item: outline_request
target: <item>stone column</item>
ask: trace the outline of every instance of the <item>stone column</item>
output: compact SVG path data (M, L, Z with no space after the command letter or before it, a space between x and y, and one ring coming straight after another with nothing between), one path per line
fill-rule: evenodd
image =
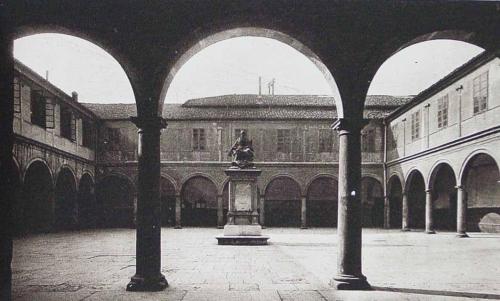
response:
M390 200L388 195L384 196L384 229L390 229L391 222L390 219Z
M180 195L176 195L175 200L175 224L174 228L176 229L180 229L182 228L181 217L181 202L182 204Z
M466 191L465 191L463 186L458 185L457 187L456 185L457 193L457 237L468 237L467 232L466 234L467 226L467 206Z
M306 196L302 196L301 199L301 229L307 229L307 201Z
M433 217L433 208L432 191L431 189L427 189L426 191L425 189L426 194L425 213L425 233L430 234L435 234L434 228Z
M403 192L402 197L402 231L410 231L409 226L409 214L408 197L406 193L407 192Z
M369 289L370 286L362 272L362 260L361 256L362 244L362 209L360 187L361 189L361 153L360 132L364 124L363 120L347 119L338 119L333 126L339 133L339 155L338 208L338 250L337 273L330 283L338 289Z
M218 195L217 198L217 227L220 229L224 228L223 208L223 197L222 195Z
M0 194L3 198L0 202L0 255L0 296L0 300L11 300L11 289L12 277L11 264L13 252L13 244L12 233L14 230L15 222L13 219L13 204L15 204L15 195L13 177L14 163L12 159L12 154L14 138L13 131L13 117L14 119L13 104L14 97L13 90L14 73L13 40L14 40L11 20L12 12L8 13L5 5L0 5L0 115Z
M149 117L145 118L133 117L130 119L135 123L138 128L138 191L137 214L136 259L136 272L127 286L127 290L132 291L157 291L162 290L168 286L166 279L161 273L161 212L160 189L160 140L161 130L166 127L166 123L164 119L160 117Z
M259 199L260 203L259 205L260 211L260 223L262 228L265 228L265 195L260 195Z

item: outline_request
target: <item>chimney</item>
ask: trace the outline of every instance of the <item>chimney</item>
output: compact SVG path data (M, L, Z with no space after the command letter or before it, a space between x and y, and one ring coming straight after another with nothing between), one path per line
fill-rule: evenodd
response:
M71 95L72 98L74 102L78 102L78 93L75 91L73 91Z
M262 80L261 76L259 76L259 96L261 96L262 91L261 90L261 86Z

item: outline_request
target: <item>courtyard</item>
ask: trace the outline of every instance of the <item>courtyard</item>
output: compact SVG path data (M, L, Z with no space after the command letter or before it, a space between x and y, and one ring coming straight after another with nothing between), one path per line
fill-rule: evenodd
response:
M218 246L215 237L223 231L211 228L186 228L180 229L162 228L162 272L170 283L165 291L144 293L126 292L125 288L135 270L135 229L106 229L31 235L16 239L14 243L13 276L13 300L248 300L431 300L500 299L500 234L482 233L470 233L470 238L458 240L452 232L441 232L434 235L427 235L422 232L403 232L396 230L363 229L363 270L373 288L373 291L336 291L329 286L329 281L336 272L337 255L336 230L331 228L300 229L292 228L268 228L263 232L271 237L269 246Z

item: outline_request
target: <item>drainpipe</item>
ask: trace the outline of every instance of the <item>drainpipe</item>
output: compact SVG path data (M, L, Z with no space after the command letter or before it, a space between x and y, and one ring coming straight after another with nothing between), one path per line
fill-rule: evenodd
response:
M430 128L429 130L430 122L430 105L428 102L424 107L426 110L426 118L425 122L426 132L426 149L430 148L429 147L430 141Z
M458 93L459 94L458 111L458 137L461 137L462 135L462 95L463 85L460 85L455 89Z
M389 230L390 226L390 210L389 197L387 193L387 121L383 118L384 134L383 155L383 184L384 206L384 228Z
M405 117L403 120L402 118L403 126L403 157L407 156L406 155L406 120L407 120Z

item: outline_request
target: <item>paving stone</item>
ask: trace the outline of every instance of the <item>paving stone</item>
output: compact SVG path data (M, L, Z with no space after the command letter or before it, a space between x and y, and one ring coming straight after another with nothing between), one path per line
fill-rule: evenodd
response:
M265 233L271 236L273 242L267 246L250 247L244 246L218 246L214 238L221 230L205 228L185 228L180 230L162 228L162 270L171 286L163 292L147 293L126 292L125 288L135 270L135 231L131 229L112 229L32 235L16 239L14 243L13 276L13 300L249 300L453 300L486 298L491 299L500 299L500 265L492 263L500 262L500 234L470 233L471 239L456 239L452 233L439 233L435 235L426 235L420 232L404 232L370 229L363 229L363 271L370 283L376 290L361 292L336 291L329 286L329 282L336 272L336 240L335 229L264 229Z

